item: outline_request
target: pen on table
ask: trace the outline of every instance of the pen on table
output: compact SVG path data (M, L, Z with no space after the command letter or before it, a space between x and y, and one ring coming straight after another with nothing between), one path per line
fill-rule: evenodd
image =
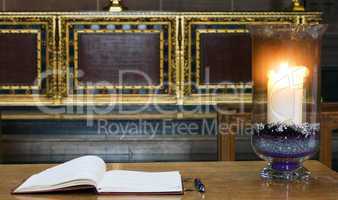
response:
M195 184L196 189L200 192L202 193L206 192L206 190L205 186L200 179L196 178L194 182Z

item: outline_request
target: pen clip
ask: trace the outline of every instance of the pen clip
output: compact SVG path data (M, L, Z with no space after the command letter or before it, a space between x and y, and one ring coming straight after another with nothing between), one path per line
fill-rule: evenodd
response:
M205 186L199 178L196 178L194 181L196 189L201 193L207 192L206 191L206 190Z

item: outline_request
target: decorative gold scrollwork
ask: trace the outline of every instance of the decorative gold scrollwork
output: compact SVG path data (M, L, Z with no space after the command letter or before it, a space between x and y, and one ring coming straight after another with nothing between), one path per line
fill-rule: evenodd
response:
M238 31L243 31L243 25L249 24L284 23L282 24L297 23L317 24L321 22L321 12L315 12L199 12L108 12L62 13L58 12L44 13L17 13L3 12L0 17L0 27L12 26L9 28L1 28L0 34L19 32L23 35L24 31L30 31L39 25L41 30L33 32L41 43L37 46L37 61L45 64L36 66L38 73L37 78L42 85L18 86L8 87L4 85L0 86L0 105L16 105L20 104L29 105L37 105L36 99L32 98L37 96L43 105L91 104L108 104L112 103L131 104L137 104L148 103L150 97L153 103L195 105L199 103L207 104L222 103L236 103L244 97L237 97L232 94L213 95L209 93L198 95L191 91L190 77L199 76L196 69L192 70L191 62L196 61L197 71L203 69L198 59L188 58L194 51L199 59L201 54L196 49L191 51L191 43L195 43L196 37L203 32L203 28L197 31L191 28L195 25L206 25L211 27L204 28L209 32L213 32L216 26L221 26L218 32L226 35L230 30L226 26L242 26ZM128 88L124 86L120 88L130 90L127 95L123 93L121 98L111 98L107 95L84 92L82 96L72 94L72 88L68 85L71 79L68 75L70 67L67 61L67 48L76 44L69 40L71 34L78 34L73 25L86 27L78 30L85 30L89 33L96 31L89 26L96 25L103 26L108 24L137 26L147 24L150 30L159 25L165 26L167 22L168 30L165 37L169 42L170 47L168 53L168 70L162 70L171 85L162 93L154 93L155 88L150 88L149 92L135 93L137 87ZM42 72L49 72L45 82L40 81L44 78ZM302 6L299 1L293 0L293 6ZM247 94L245 102L251 102L251 94ZM104 33L114 33L114 29L108 30ZM120 4L122 2L116 0L111 2ZM129 29L127 29L120 33L128 33ZM93 98L89 102L88 98L91 94ZM111 91L119 88L106 88ZM82 89L86 91L91 89L87 87ZM38 52L45 52L45 57ZM39 90L33 92L27 90ZM77 63L75 58L75 68ZM46 68L41 71L41 67ZM103 89L104 94L107 89ZM43 42L41 37L45 38ZM163 55L160 60L164 59Z

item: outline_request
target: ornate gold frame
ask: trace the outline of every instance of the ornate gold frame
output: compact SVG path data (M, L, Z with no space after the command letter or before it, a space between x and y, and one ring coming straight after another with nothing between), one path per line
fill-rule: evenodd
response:
M200 40L201 34L214 33L225 33L223 34L232 33L249 33L249 31L245 29L201 29L196 31L196 60L195 58L196 66L196 75L195 73L196 81L196 86L199 88L207 89L212 88L210 89L227 88L236 88L240 85L242 85L248 87L251 85L237 84L236 85L230 84L200 84L201 80L200 74L201 70L200 61ZM189 63L191 63L191 58L189 55L190 59Z
M164 63L163 64L164 58L164 51L163 49L164 45L164 41L163 39L164 35L162 31L150 30L122 30L124 31L116 30L85 30L81 31L76 31L74 34L74 45L75 49L74 54L74 62L75 60L74 72L75 90L80 89L134 89L158 89L162 87L164 82L163 77L164 71L163 67ZM79 84L78 75L78 43L78 36L82 33L156 33L160 34L160 84L158 85L140 86L136 85L128 86L118 85L96 86L82 86ZM171 48L169 44L169 53L171 50ZM169 61L169 65L171 65L170 59ZM68 76L69 78L69 73Z
M46 94L33 95L31 94L20 94L0 95L0 105L8 106L15 105L72 105L76 104L85 105L128 104L144 104L148 103L159 104L186 104L184 105L200 104L237 103L240 101L247 103L251 103L251 94L245 94L237 96L232 94L193 94L189 85L190 78L192 77L189 57L191 42L191 24L196 23L214 23L239 25L254 24L279 23L300 23L317 24L321 22L321 13L317 12L126 12L82 12L72 13L54 12L46 13L24 12L2 12L0 16L0 24L4 23L15 24L45 24L47 37L47 70L51 71L47 78L47 83ZM92 96L85 95L74 95L68 94L68 68L66 63L67 51L67 26L75 22L86 23L93 23L97 24L111 22L118 23L122 22L135 23L169 23L171 27L170 41L171 49L170 53L169 82L172 83L167 94L124 94L120 96L113 97L110 95L101 94ZM249 85L240 85L228 86L237 88L250 87ZM200 87L215 87L211 85L206 86L200 85ZM37 95L39 102L35 101ZM213 32L213 30L204 30ZM220 30L225 32L228 30Z
M194 76L191 70L192 57L191 59L192 33L192 25L204 24L213 25L237 25L260 24L294 24L301 23L316 24L321 22L321 14L316 12L247 12L237 13L231 12L229 13L198 13L201 15L192 15L192 14L184 16L181 24L182 30L182 38L183 38L181 54L181 75L181 95L183 104L208 104L231 103L237 103L241 102L246 103L251 103L251 94L244 94L238 95L223 93L225 94L212 94L210 93L196 94L192 92L191 78ZM204 85L197 84L198 88L207 89L216 89L223 88L221 89L231 88L236 89L251 88L251 84L242 84L221 85L217 86L213 85ZM200 66L198 56L196 60L197 64L197 70ZM199 78L199 73L196 73L195 77ZM217 30L221 32L226 32L226 30ZM209 29L204 31L214 31ZM242 31L241 29L236 29Z
M32 33L37 35L37 84L30 86L25 85L7 86L0 87L0 90L10 90L10 94L4 94L0 95L0 106L15 105L23 106L24 105L53 105L57 96L57 76L56 69L57 63L55 33L56 35L56 16L50 16L50 15L41 13L37 15L33 13L1 13L0 18L0 25L4 25L23 26L23 28L0 29L0 33L18 33L16 34ZM39 26L43 27L46 41L42 41L42 31L39 29L32 29L25 26ZM46 80L44 92L33 93L32 90L38 90L42 89L42 80ZM42 59L45 59L45 70L46 74L42 74L41 64L42 66ZM44 49L46 57L42 58L42 51L41 47L44 43L47 49ZM16 90L26 90L24 94L16 94ZM35 101L39 98L39 102Z
M35 34L37 39L36 50L37 48L37 67L36 65L37 73L37 79L36 84L32 85L4 85L0 86L0 90L10 90L21 89L30 90L35 89L37 90L41 88L42 77L41 68L41 56L42 58L41 49L41 43L42 45L41 36L41 31L36 30L32 29L26 29L22 30L14 29L0 29L0 34L4 33L17 34L24 34L28 33Z
M138 13L128 14L124 12L110 14L112 13L78 13L74 15L61 15L59 18L59 50L59 54L61 58L66 58L66 63L61 59L58 65L59 76L58 79L58 85L60 93L61 104L110 104L114 103L123 104L142 104L151 102L156 103L176 103L175 90L177 89L174 84L169 84L169 89L166 94L125 94L121 95L107 94L90 95L82 94L77 95L69 94L68 91L69 87L67 81L69 78L69 73L67 65L69 57L67 59L68 52L65 51L67 48L69 41L67 37L69 29L66 27L77 24L93 24L97 25L104 24L129 24L142 25L140 24L159 25L168 25L169 34L168 35L169 46L168 55L168 62L169 66L168 71L168 78L170 83L174 80L177 80L176 73L176 57L177 31L175 28L178 21L177 16L172 15L145 13ZM103 89L146 89L155 90L162 87L163 83L164 72L163 67L164 53L161 49L160 58L161 62L160 66L160 85L148 86L108 86L100 87ZM142 33L146 32L159 33L161 39L160 46L163 46L163 35L160 31L153 30L148 31L138 31ZM132 33L139 32L132 29ZM89 87L83 87L87 89L92 89ZM130 31L121 31L125 33Z

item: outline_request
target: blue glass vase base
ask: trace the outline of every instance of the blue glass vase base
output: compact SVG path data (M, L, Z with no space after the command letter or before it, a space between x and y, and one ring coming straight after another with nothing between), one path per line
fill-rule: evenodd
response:
M309 171L304 167L301 165L300 164L298 168L291 170L280 170L273 168L274 164L269 163L267 167L266 167L261 171L260 176L264 179L272 180L289 181L294 181L298 180L302 181L306 181L310 179L311 175L310 171Z

